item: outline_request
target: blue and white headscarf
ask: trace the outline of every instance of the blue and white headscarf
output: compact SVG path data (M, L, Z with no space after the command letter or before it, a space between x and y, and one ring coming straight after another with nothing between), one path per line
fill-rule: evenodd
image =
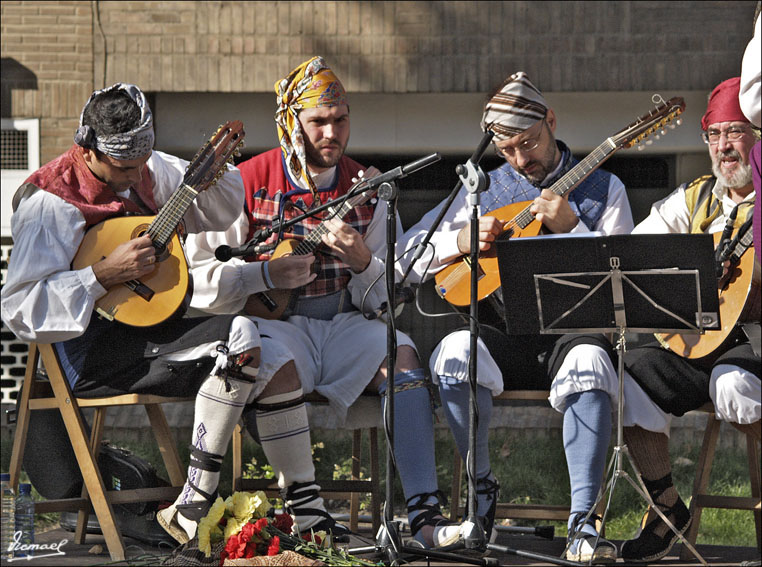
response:
M139 158L150 152L153 148L155 137L154 133L152 113L143 93L137 86L131 84L117 83L110 87L93 92L82 110L79 126L73 138L76 144L85 148L96 149L113 158L120 160L130 160ZM84 112L95 97L116 90L125 91L138 106L141 112L140 124L134 129L128 132L108 135L98 135L90 125L83 125Z

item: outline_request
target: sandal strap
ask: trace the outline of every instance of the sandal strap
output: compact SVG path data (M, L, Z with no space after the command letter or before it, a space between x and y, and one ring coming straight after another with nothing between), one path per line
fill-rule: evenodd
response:
M450 521L442 517L440 505L446 505L447 500L445 495L440 489L434 492L417 494L409 498L406 502L408 513L419 511L421 512L410 523L410 528L413 538L419 532L421 528L427 525L434 526L451 523ZM436 503L430 504L424 503L432 496L437 499Z
M648 480L641 477L644 484L654 502L669 488L673 486L673 482L671 473L669 473L660 479L652 480Z
M205 499L202 501L194 501L183 504L176 504L176 510L188 519L198 522L206 515L217 498L218 494L217 490L212 494L205 492L189 481L187 481L188 485L198 494Z
M204 451L191 445L189 446L190 452L190 466L194 468L211 472L219 472L222 467L223 456Z

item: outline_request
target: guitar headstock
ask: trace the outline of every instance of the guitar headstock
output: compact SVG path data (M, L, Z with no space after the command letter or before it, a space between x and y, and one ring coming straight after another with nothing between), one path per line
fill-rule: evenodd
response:
M233 158L240 154L240 148L242 147L245 135L242 122L237 120L227 122L219 127L213 136L199 151L187 167L183 182L197 191L201 192L217 181L224 173L228 162L232 163Z
M665 102L659 95L654 95L654 101L658 105L649 112L641 116L635 121L615 134L611 138L618 148L629 148L642 142L651 135L657 132L661 134L666 134L665 126L672 128L682 123L678 116L685 110L685 103L683 97L674 97ZM639 144L638 149L642 150L643 146ZM659 135L654 136L658 139Z

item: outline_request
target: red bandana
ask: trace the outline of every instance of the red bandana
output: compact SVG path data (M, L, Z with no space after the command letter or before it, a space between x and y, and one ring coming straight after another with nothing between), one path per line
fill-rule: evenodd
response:
M734 77L723 82L716 86L710 95L706 112L701 120L702 129L706 131L711 124L734 121L748 122L740 107L739 99L740 77Z

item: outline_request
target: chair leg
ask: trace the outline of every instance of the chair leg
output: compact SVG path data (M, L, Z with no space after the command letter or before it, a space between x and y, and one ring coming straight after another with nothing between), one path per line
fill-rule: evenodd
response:
M95 408L89 446L94 461L97 465L98 458L107 409L103 408ZM75 544L81 545L85 543L87 525L90 513L89 505L79 509L74 539ZM87 485L83 485L81 497L87 501L88 495Z
M746 434L747 446L747 452L750 476L751 489L752 497L757 500L756 508L753 512L755 520L757 543L758 550L762 550L762 509L760 503L760 499L762 492L762 475L760 471L760 462L759 443L753 435Z
M360 480L360 467L362 456L362 429L353 429L352 453L351 480ZM358 531L360 501L358 492L352 492L350 495L350 530L354 532Z
M185 482L185 476L179 455L177 451L176 444L170 428L160 404L146 404L145 407L155 437L165 465L170 482L174 486L183 486Z
M453 521L458 519L460 512L460 499L462 480L462 460L457 448L456 446L453 455L451 497L451 509L450 516Z
M695 546L703 507L699 503L700 498L706 491L709 481L717 440L720 429L720 423L712 413L707 417L707 424L697 464L697 470L694 482L689 510L692 517L691 525L684 535L686 540ZM693 554L686 546L682 546L680 557L683 561L693 559Z
M39 357L38 352L37 345L33 343L29 348L25 375L20 394L21 398L16 422L16 426L9 469L11 486L17 491L23 459L24 452L29 425L30 410L29 409L29 402L33 388L37 370Z
M380 487L380 469L379 462L378 429L374 427L369 429L370 443L370 456L372 485L371 500L371 509L373 533L377 533L381 523L380 500L381 496Z
M240 423L235 426L232 438L232 453L233 475L233 491L241 490L242 476L242 427Z
M99 470L91 452L86 431L83 420L76 402L72 397L64 376L60 371L60 365L52 346L43 344L42 354L43 362L50 378L50 382L55 396L75 454L89 495L107 545L112 560L121 561L125 559L124 543L119 530L115 522L113 510L105 494L104 484Z

